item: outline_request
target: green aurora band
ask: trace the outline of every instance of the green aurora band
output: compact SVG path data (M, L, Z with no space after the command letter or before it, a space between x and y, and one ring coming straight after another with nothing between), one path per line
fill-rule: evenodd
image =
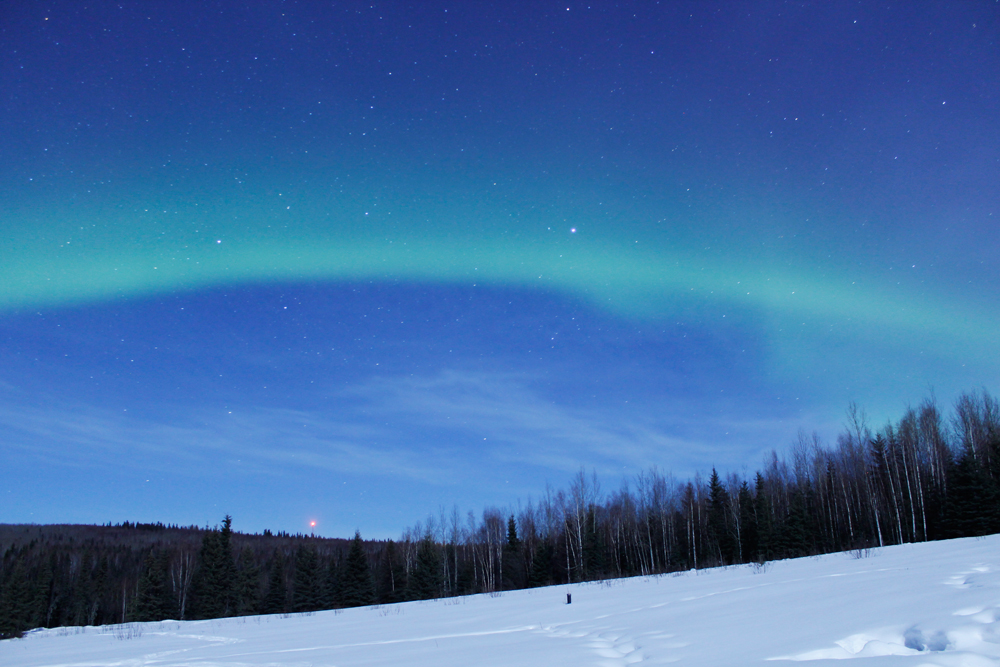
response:
M616 316L647 322L689 322L719 326L750 326L777 368L816 365L808 356L831 356L824 347L845 345L928 354L943 361L994 365L990 351L996 349L1000 319L990 311L901 284L890 285L855 268L849 276L832 266L803 266L764 254L753 256L733 243L706 251L694 239L677 234L670 238L618 219L613 225L578 211L542 211L533 221L515 226L487 206L419 204L372 216L357 202L326 203L289 197L287 205L221 202L213 204L128 206L7 211L20 219L6 239L0 271L0 311L80 305L230 285L283 281L382 281L541 289L578 298Z

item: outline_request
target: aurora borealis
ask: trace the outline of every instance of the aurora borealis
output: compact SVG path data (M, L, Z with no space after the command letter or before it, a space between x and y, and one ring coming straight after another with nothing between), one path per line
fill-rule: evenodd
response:
M833 439L851 400L879 423L933 392L945 406L963 389L997 389L1000 181L1000 10L987 0L955 3L481 3L228 2L10 3L0 9L0 430L5 453L0 485L7 522L156 521L205 524L231 513L242 530L302 530L314 518L323 534L389 536L442 507L516 504L583 469L596 471L608 489L652 464L684 478L709 469L751 470L772 447L783 452L802 428Z

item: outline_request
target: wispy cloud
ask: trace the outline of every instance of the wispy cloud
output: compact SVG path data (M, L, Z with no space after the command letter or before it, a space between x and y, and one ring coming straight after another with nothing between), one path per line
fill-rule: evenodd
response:
M685 468L695 461L703 461L717 455L720 460L739 459L748 446L756 453L763 442L791 428L779 420L744 419L737 415L728 415L711 424L702 417L694 417L690 406L679 400L652 417L639 411L628 412L609 408L581 408L557 403L531 387L538 379L516 374L474 373L450 370L429 377L378 378L352 390L352 396L363 398L369 410L391 421L406 423L429 432L448 432L479 450L482 457L501 463L533 465L561 472L575 472L582 464L604 473L620 472L623 467L635 469L657 464ZM734 433L728 444L705 436L706 430Z
M535 472L560 478L585 466L610 477L656 464L685 475L707 460L732 461L754 457L776 433L790 433L797 425L727 414L707 423L679 400L652 417L646 411L572 406L558 403L536 387L539 378L515 374L449 370L426 376L399 376L374 378L334 394L328 408L301 410L239 405L224 411L176 406L154 416L137 416L81 404L51 404L41 408L9 400L0 401L0 423L12 455L56 465L79 467L110 466L160 470L215 477L237 469L241 474L293 476L323 473L403 479L433 485L447 485L531 467ZM733 437L713 437L728 431Z
M269 409L237 410L235 414L207 419L208 415L194 410L183 416L170 418L131 417L84 405L65 405L40 408L0 406L0 428L8 433L7 442L11 453L50 464L77 467L128 466L183 472L190 475L222 475L237 464L245 474L298 475L303 470L406 477L431 482L440 481L443 471L426 463L418 451L382 444L390 440L385 433L359 423L343 423L317 415L291 410Z

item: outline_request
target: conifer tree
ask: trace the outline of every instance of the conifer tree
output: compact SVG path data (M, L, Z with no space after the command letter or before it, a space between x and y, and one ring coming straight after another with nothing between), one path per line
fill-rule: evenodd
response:
M433 599L440 596L442 585L441 560L432 538L428 535L420 541L417 550L416 562L408 582L408 598L415 600Z
M460 564L456 579L455 590L456 594L460 595L473 594L479 592L478 583L476 579L476 566L472 559L466 557Z
M109 566L107 556L103 555L100 559L97 566L92 575L91 594L88 600L87 613L87 625L94 625L101 611L105 590L107 583Z
M539 545L534 554L531 563L527 584L528 587L533 587L546 586L552 583L552 565L554 550L553 546L548 540L544 540Z
M340 601L343 606L352 607L373 604L375 597L374 585L367 558L364 552L363 543L359 532L357 530L346 560L342 576L343 580Z
M256 614L260 603L260 568L256 565L253 550L247 545L241 552L239 560L235 600L236 606L235 613L239 616Z
M279 614L287 611L287 591L284 570L284 556L280 550L276 549L271 559L270 568L268 590L262 606L262 614Z
M509 551L516 552L520 551L521 541L518 536L517 527L514 515L513 514L508 518L507 531L507 536L506 547Z
M33 617L32 610L33 595L28 572L24 558L18 558L14 567L9 573L0 595L0 638L20 636L25 630L31 629Z
M54 579L53 566L54 554L52 556L43 560L35 579L33 595L30 625L34 627L48 627L49 623L49 618L53 605L54 592L53 587Z
M197 616L203 618L217 618L232 615L235 609L234 600L236 573L231 544L231 518L228 514L223 521L222 529L209 531L204 535L200 555L200 566L195 576L193 587Z
M92 555L86 548L80 558L77 580L72 584L72 590L70 596L65 605L65 618L69 620L68 624L76 626L88 625L86 618L86 607L92 595L92 580L90 576L91 565L93 560Z
M147 556L144 565L144 572L139 582L138 593L130 614L131 620L143 622L163 620L171 616L172 606L166 579L166 562L164 556L151 553Z
M765 561L773 559L777 554L776 533L772 505L763 475L758 470L755 480L755 493L754 504L758 541L758 550L757 559Z
M588 509L585 520L583 548L584 562L584 577L591 579L599 578L604 574L606 562L605 545L600 535L596 507L592 504Z
M322 605L322 592L319 569L318 555L314 547L300 546L296 552L293 599L293 610L297 612L317 611Z
M323 604L326 609L340 608L342 606L341 602L343 578L342 575L342 564L338 553L330 558L328 564L323 584Z
M503 589L510 590L523 588L526 583L525 565L522 553L522 542L518 535L515 518L512 514L508 519L507 538L503 553Z
M739 490L738 499L740 518L740 555L743 562L755 561L759 558L758 553L759 546L758 539L758 530L754 500L753 496L746 481L744 479Z
M394 540L389 540L383 552L379 567L378 599L382 602L391 603L403 601L406 597L407 579L405 566L401 560Z
M986 535L997 529L997 510L996 496L987 476L977 463L971 450L967 450L952 466L948 475L948 493L944 511L942 533L945 538Z
M995 489L1000 489L1000 430L990 430L987 437L987 442L984 449L987 453L988 461L984 471L993 483Z
M781 554L785 557L796 557L807 555L810 551L810 534L805 495L797 487L793 492L789 502L789 510L779 537Z
M733 563L735 554L735 544L729 529L729 505L730 501L728 493L722 484L715 468L713 467L709 485L709 506L707 527L709 536L716 549L716 555L722 564Z

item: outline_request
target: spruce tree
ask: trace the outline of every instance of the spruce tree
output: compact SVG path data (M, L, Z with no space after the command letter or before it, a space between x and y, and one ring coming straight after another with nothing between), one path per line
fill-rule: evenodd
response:
M441 561L437 549L430 536L426 536L419 544L417 550L416 562L408 582L408 598L415 600L433 599L440 595L442 587Z
M284 571L284 557L281 551L276 549L271 559L269 577L268 591L263 603L261 611L265 614L279 614L287 611L287 590Z
M782 556L793 558L810 554L811 548L810 533L805 494L796 488L792 493L789 503L789 511L779 535L780 551Z
M510 590L523 588L526 583L526 575L524 561L522 554L522 542L518 536L515 518L512 514L508 519L507 538L502 555L503 561L503 589Z
M707 527L709 536L716 550L716 555L722 565L734 562L736 546L729 529L730 522L728 517L730 500L728 493L722 484L715 468L713 467L709 485L709 506Z
M343 570L340 603L346 607L352 607L373 604L375 597L374 585L367 558L364 552L363 543L359 531L356 531Z
M105 605L104 599L107 585L109 565L107 555L102 555L92 575L91 596L88 600L87 616L87 625L93 625L97 624L97 620L102 617L102 605Z
M755 495L754 504L758 541L758 560L765 561L773 559L777 554L777 537L774 522L772 502L766 488L766 484L762 474L757 471L755 482Z
M23 632L32 628L33 613L32 606L33 601L32 586L29 578L29 574L22 551L22 557L16 559L16 564L8 576L0 594L0 638L7 637L19 637Z
M167 582L166 561L162 554L158 556L151 553L146 558L144 564L144 572L139 582L137 597L130 611L130 620L142 622L164 620L171 615L172 607Z
M456 578L455 589L456 594L461 595L474 594L480 592L476 578L476 568L472 559L463 559L460 563Z
M255 561L253 550L249 546L245 546L241 552L238 566L237 583L235 593L235 613L239 616L257 614L260 603L260 570Z
M379 585L378 598L380 602L393 603L402 601L406 599L407 582L406 569L400 558L394 541L389 540L383 552L379 568Z
M552 565L554 549L551 543L547 540L541 542L536 550L532 559L527 584L528 587L533 587L546 586L552 583Z
M236 573L231 544L231 517L227 515L224 519L222 529L208 531L203 538L200 554L200 565L193 584L193 594L197 618L217 618L232 615L235 609L234 596L236 580Z
M584 571L584 577L591 579L598 579L605 574L606 561L605 546L600 534L597 516L596 507L592 504L588 509L585 519L583 541Z
M338 553L330 558L328 564L323 585L323 602L324 608L330 609L343 607L341 602L343 579L342 565Z
M745 479L739 490L738 499L740 518L740 554L743 563L758 560L758 530L753 496Z
M232 615L235 609L236 565L232 549L232 532L231 528L232 522L232 517L226 514L219 536L219 561L218 565L219 579L217 586L220 594L225 600L224 616Z
M995 490L1000 490L1000 432L991 429L987 437L987 442L984 449L987 453L988 463L985 467L984 471L989 477L993 485Z
M314 547L300 546L296 553L293 599L293 611L298 612L316 611L322 607L322 592L319 569L318 555Z
M977 463L971 450L967 450L951 467L948 474L948 490L945 504L942 533L945 538L986 535L996 530L997 518L996 497L987 475Z
M54 592L53 588L54 580L53 554L51 558L45 558L39 568L35 578L32 606L32 619L30 624L34 627L47 627L50 623L50 613L54 605Z

